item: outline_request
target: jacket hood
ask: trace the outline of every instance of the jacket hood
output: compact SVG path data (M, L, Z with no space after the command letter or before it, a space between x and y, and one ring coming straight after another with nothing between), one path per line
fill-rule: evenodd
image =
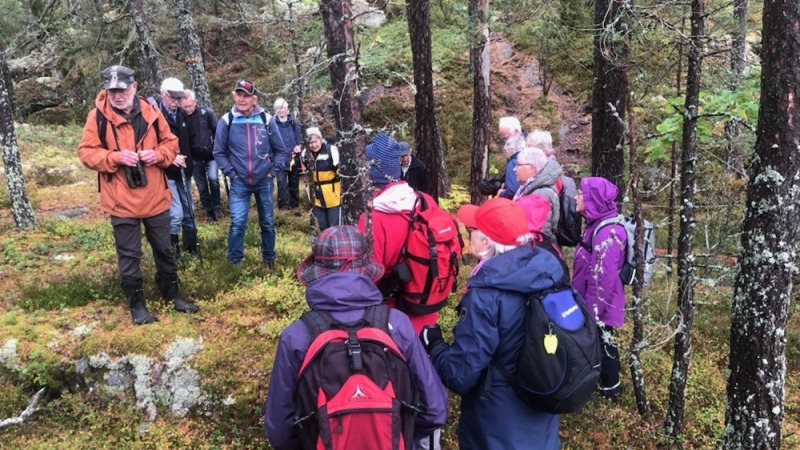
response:
M369 278L361 274L353 272L341 272L325 276L309 284L306 289L306 301L310 308L335 312L363 308L381 303L383 299L381 292Z
M557 258L547 251L525 244L485 261L479 270L468 282L468 287L484 287L528 294L544 289L551 288L560 282L564 276L563 268Z
M400 181L389 184L377 194L373 200L373 208L378 211L390 214L406 211L411 211L417 198L416 192L404 181Z
M603 219L617 214L616 198L619 191L616 185L604 178L600 177L586 177L581 180L580 187L583 194L584 210L584 214L589 224L599 219Z

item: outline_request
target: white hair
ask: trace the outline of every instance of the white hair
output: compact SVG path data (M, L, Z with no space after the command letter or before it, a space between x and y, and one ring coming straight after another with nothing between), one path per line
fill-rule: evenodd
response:
M506 157L510 157L516 153L520 152L522 150L526 147L525 139L520 135L516 135L508 138L504 145L504 150Z
M526 147L517 155L517 162L524 164L532 164L536 170L537 174L543 169L547 162L548 158L542 149L534 147Z
M521 125L519 120L515 117L512 116L500 117L499 122L498 128L501 129L506 128L513 132L517 132L521 133Z
M475 229L474 232L477 232L481 238L485 238L488 243L487 249L477 254L478 257L482 259L489 259L504 253L518 247L531 241L532 236L529 232L517 238L518 244L512 245L508 245L496 243L479 229Z
M286 107L288 109L289 106L287 101L285 99L281 98L277 98L274 103L273 107L274 111L276 111L282 107Z
M552 136L550 132L536 129L527 134L526 145L529 147L534 147L542 149L547 157L551 156L554 152L552 141Z
M196 98L195 95L194 91L190 89L185 89L184 92L186 98L194 99Z

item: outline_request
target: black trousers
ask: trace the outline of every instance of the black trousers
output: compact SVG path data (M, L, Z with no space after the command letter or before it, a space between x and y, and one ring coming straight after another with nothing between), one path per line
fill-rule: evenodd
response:
M614 333L614 328L606 325L600 329L603 357L601 364L601 369L599 387L602 395L611 398L616 398L621 390L620 377L621 364L620 362L618 345Z
M146 238L151 247L158 274L165 277L172 277L177 276L178 270L170 240L170 218L168 210L155 216L141 219L115 217L111 216L111 223L113 227L118 264L122 285L141 283L143 278L140 262L142 255L141 224L144 224Z

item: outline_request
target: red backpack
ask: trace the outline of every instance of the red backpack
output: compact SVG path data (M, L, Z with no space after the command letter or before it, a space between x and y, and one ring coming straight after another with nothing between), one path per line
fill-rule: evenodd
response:
M401 259L394 269L402 283L396 298L396 307L411 315L425 315L438 311L444 306L449 294L457 289L457 278L459 271L459 259L461 258L463 245L457 224L452 215L434 203L430 204L422 194L418 193L409 221L409 233L401 252Z
M298 382L294 395L295 424L298 428L297 433L304 449L389 450L412 449L414 441L413 435L415 414L419 411L409 369L405 358L389 335L388 320L389 308L383 304L370 306L358 322L346 324L335 321L327 312L314 310L304 313L301 318L311 333L312 341L299 371Z

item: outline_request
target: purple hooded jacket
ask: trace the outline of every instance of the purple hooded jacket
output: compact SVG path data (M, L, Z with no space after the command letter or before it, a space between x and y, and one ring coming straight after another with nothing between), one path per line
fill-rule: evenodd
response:
M581 180L580 188L583 195L584 213L587 223L582 242L577 246L574 255L573 276L572 285L583 297L587 305L598 320L611 327L618 327L624 325L625 292L623 284L618 274L624 263L627 237L625 230L621 225L609 225L600 229L592 242L592 234L602 220L618 215L615 200L619 190L614 184L602 177L588 177Z
M302 321L297 320L284 329L280 336L270 380L265 410L266 436L275 449L300 449L299 441L295 433L292 402L300 366L311 341L310 334ZM447 394L407 316L396 309L390 309L389 324L392 338L407 360L414 385L418 391L422 412L416 416L415 437L420 438L432 434L434 430L442 427L446 421L447 411ZM312 309L327 311L334 319L344 322L354 322L362 317L366 307L382 303L382 294L368 277L354 272L343 272L328 275L309 284L306 290L306 301Z

